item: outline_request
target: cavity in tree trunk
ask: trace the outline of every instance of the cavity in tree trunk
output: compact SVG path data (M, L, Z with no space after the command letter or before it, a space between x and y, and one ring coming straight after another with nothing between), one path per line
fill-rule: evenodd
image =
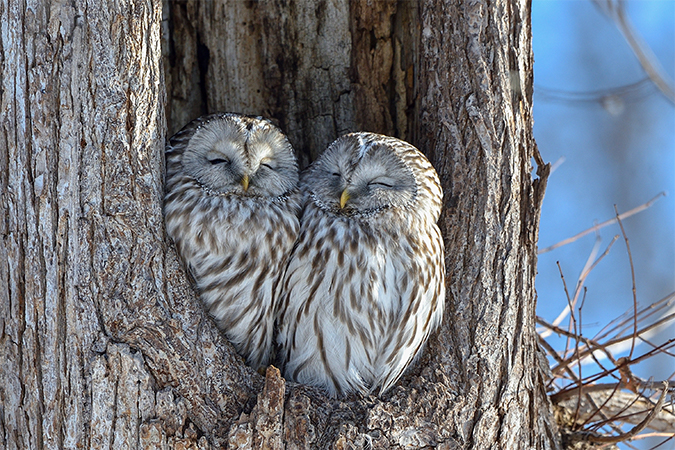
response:
M545 359L538 349L534 328L536 255L539 211L547 173L532 137L532 59L529 3L501 1L269 1L97 1L49 4L12 0L0 6L2 64L0 154L0 400L0 441L5 448L158 448L241 446L252 448L393 448L435 446L442 448L559 448L558 437L544 388ZM242 362L202 309L164 232L162 215L164 138L201 113L231 111L272 117L288 135L305 166L341 133L365 129L406 139L427 154L441 176L445 194L441 226L445 237L448 298L444 323L413 368L382 398L331 400L313 388L285 382L273 368L264 379ZM532 180L530 159L538 161L538 179Z

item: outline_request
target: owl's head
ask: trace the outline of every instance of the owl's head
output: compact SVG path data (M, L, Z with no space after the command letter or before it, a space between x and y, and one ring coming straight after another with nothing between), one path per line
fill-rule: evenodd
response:
M285 135L267 120L257 117L251 117L234 114L217 114L202 120L192 127L193 133L187 135L187 141L180 157L180 165L184 175L190 176L209 193L220 195L232 194L251 197L278 197L286 194L296 188L298 183L298 165L293 149Z
M387 211L408 212L423 212L431 214L431 218L435 223L440 213L442 193L437 174L425 156L412 145L395 138L372 133L360 132L345 135L334 141L312 165L303 177L303 184L311 200L322 210L341 216L361 218L371 217Z

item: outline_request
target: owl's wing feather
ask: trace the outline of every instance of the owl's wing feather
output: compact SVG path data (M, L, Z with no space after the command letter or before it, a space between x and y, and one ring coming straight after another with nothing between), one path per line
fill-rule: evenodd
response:
M397 278L400 297L406 299L397 321L393 339L382 348L380 362L383 368L375 385L379 387L380 395L392 387L415 359L419 357L431 331L439 325L443 315L445 298L443 241L440 231L435 224L431 224L427 234L422 234L417 244L424 250L414 249L411 260L404 264L397 264Z

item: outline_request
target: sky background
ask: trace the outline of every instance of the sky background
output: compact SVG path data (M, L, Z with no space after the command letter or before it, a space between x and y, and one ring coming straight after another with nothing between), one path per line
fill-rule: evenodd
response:
M675 292L675 106L663 96L653 84L645 82L618 95L612 103L604 103L596 92L610 90L642 81L646 74L615 23L590 0L535 0L532 4L534 63L534 134L544 160L554 163L562 157L566 159L550 176L542 211L539 247L545 248L615 216L614 204L621 213L643 204L662 191L668 192L650 208L624 221L634 263L638 303L645 306ZM633 306L630 264L623 238L619 238L609 253L591 273L585 284L588 289L582 315L583 336L591 337L610 321ZM567 303L556 261L560 262L569 290L573 289L597 238L594 233L539 257L537 283L539 316L552 323ZM656 57L670 82L675 78L675 0L635 0L624 2L629 20ZM675 356L662 356L632 368L642 378L666 379L675 372ZM619 225L612 225L600 231L602 253L615 235L622 234ZM675 324L671 324L652 340L661 343L675 336ZM564 341L551 336L550 341L557 348L564 348ZM648 448L659 441L633 443L637 448ZM660 448L675 449L675 442L671 441ZM649 349L643 344L635 350L641 354Z

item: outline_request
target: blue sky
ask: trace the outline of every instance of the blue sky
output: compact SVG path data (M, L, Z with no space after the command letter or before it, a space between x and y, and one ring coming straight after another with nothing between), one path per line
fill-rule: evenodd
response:
M532 4L533 40L535 62L534 131L541 154L546 161L553 162L564 156L565 160L550 177L542 212L539 246L544 248L614 216L614 204L621 213L644 203L662 191L668 191L651 208L624 221L631 248L636 275L637 298L640 304L647 305L675 291L675 107L649 82L643 83L606 107L595 95L577 94L615 88L642 81L647 76L615 23L589 0L535 0ZM592 337L607 322L632 307L630 266L624 241L620 237L609 254L587 278L588 290L583 310L584 336ZM560 262L569 288L573 289L595 242L595 235L591 234L571 244L540 256L538 267L538 315L552 322L567 303L556 261ZM675 76L675 0L641 0L625 2L628 16L634 27L654 53L671 83ZM639 376L664 379L675 371L675 358L662 356L635 369ZM602 229L600 254L621 229L615 225ZM675 323L654 340L663 341L675 335Z

